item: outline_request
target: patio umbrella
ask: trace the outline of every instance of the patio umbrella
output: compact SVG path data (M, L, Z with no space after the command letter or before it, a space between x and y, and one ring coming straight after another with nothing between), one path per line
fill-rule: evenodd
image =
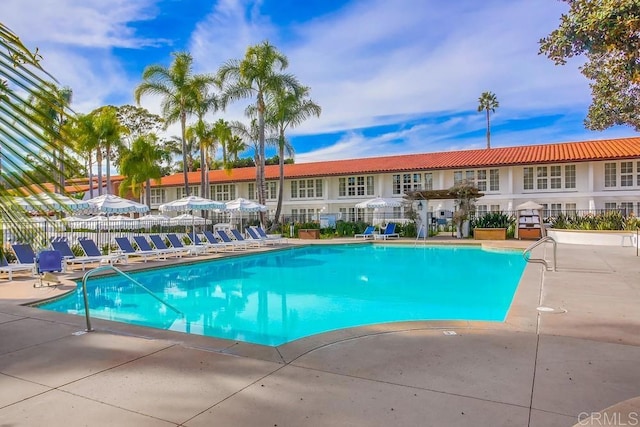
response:
M225 204L222 202L191 195L193 196L188 196L160 205L158 209L162 212L171 211L179 211L184 212L191 211L193 220L192 225L192 229L196 224L196 218L203 218L193 216L193 210L212 210L225 209ZM182 223L186 226L190 224Z
M81 200L68 197L63 195L50 193L38 193L23 198L17 197L14 200L17 205L30 212L41 210L43 209L58 212L77 211L89 209L89 204L86 202Z
M242 213L247 212L264 212L268 209L266 206L253 201L248 200L243 198L237 198L237 199L230 201L225 204L225 211L232 212L240 212L241 228L242 230Z
M107 227L109 230L109 251L110 249L110 233L109 216L113 214L129 213L132 212L143 213L149 210L148 206L137 202L114 195L107 194L87 200L92 210L95 211L106 214L107 218Z
M401 200L389 199L379 197L375 197L377 198L367 200L359 203L355 205L356 208L361 209L374 209L374 213L373 224L375 225L379 222L379 218L376 218L377 214L379 214L381 208L383 211L387 208L399 207L403 204Z
M189 214L181 214L181 215L171 218L169 222L173 225L202 225L206 223L206 220L202 217Z

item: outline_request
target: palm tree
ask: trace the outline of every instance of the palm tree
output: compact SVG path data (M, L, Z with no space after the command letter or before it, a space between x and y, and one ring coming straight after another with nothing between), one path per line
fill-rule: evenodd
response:
M55 83L47 82L40 87L38 96L34 94L29 97L29 102L33 104L38 113L34 115L35 120L39 121L45 131L45 137L49 139L56 148L53 152L53 157L57 160L60 173L56 182L56 192L63 193L65 188L65 162L64 147L62 143L62 137L63 127L68 121L69 114L68 110L71 102L73 91L68 87L59 88Z
M265 97L282 88L290 88L294 90L300 86L293 75L281 73L288 65L288 58L266 40L260 44L248 47L245 56L242 60L231 60L222 65L218 71L218 77L222 90L221 106L225 107L229 102L248 98L255 97L255 107L257 111L258 130L259 134L256 161L256 177L259 203L265 204L265 179L264 175L265 163L265 112L266 108ZM262 211L260 217L262 223L265 224L265 217Z
M26 216L23 211L10 208L12 195L19 194L26 195L46 191L44 182L56 182L65 174L59 165L66 163L41 154L64 151L68 154L75 154L64 132L54 141L50 138L51 130L57 128L59 121L47 114L47 109L40 110L40 106L56 94L48 92L56 80L40 66L41 57L37 50L32 53L9 28L0 22L0 122L0 143L4 154L0 194L0 233L4 226L9 227L18 240L26 237L23 228L18 225ZM43 214L54 209L46 206L34 206L34 209ZM35 163L30 163L28 158L36 158L41 160ZM12 90L13 86L19 90Z
M196 123L187 128L186 133L187 141L199 141L201 180L201 193L202 197L208 197L209 181L208 171L209 159L209 151L212 147L215 151L215 144L216 142L212 126L200 119Z
M93 121L91 116L87 115L78 115L75 119L69 122L67 126L67 130L68 134L75 144L75 148L85 159L85 165L88 171L89 185L89 192L90 198L94 198L93 173L93 152L98 150L98 138L93 132ZM99 182L101 183L101 168L98 169Z
M483 92L479 98L478 112L486 111L487 129L486 135L487 139L487 149L491 148L490 147L490 111L491 113L495 112L495 109L499 107L499 103L497 99L495 94L487 91L488 92Z
M220 146L222 150L223 166L225 170L230 171L231 169L231 163L229 160L229 153L228 149L229 143L232 137L232 130L228 122L223 119L218 119L214 124L212 130L213 136Z
M239 135L232 135L228 141L226 146L227 154L231 163L238 162L239 158L239 154L243 152L248 149L248 146Z
M120 171L125 177L119 188L120 195L124 197L130 190L135 197L139 197L142 188L145 187L145 203L151 208L151 180L159 181L162 176L162 169L160 165L163 156L162 152L157 145L157 136L154 134L139 135L133 142L130 149L124 149L120 162Z
M197 110L197 106L203 98L201 90L214 83L214 77L207 75L194 75L192 71L193 60L190 54L186 52L173 52L174 60L168 68L160 65L151 65L145 68L142 75L143 81L135 90L134 94L136 102L140 105L140 100L143 95L158 95L162 97L161 107L163 117L168 125L179 121L181 126L181 133L180 137L182 143L183 165L187 165L186 128L186 117ZM183 167L185 195L190 195L187 167Z
M302 87L297 91L287 90L286 89L277 91L270 97L267 106L267 123L274 128L278 136L279 176L278 200L275 214L274 223L278 224L282 206L284 191L284 171L285 149L287 145L285 133L288 128L292 128L300 124L312 116L320 117L321 107L308 98L310 88ZM289 146L290 154L294 150Z

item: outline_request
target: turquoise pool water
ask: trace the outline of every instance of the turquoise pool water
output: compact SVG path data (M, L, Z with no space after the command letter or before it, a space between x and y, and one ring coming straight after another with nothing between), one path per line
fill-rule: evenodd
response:
M387 322L415 320L443 320L447 319L501 321L505 318L525 265L521 253L509 251L496 252L466 247L424 247L358 244L354 245L318 245L143 271L130 275L185 314L180 316L124 278L117 276L90 279L88 283L89 305L92 317L158 328L274 346L319 333L342 328ZM67 297L38 307L46 310L85 315L80 285L77 291Z

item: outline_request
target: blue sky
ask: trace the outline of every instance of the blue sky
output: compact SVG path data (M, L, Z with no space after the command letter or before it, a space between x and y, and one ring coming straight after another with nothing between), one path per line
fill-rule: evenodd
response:
M214 73L225 60L242 57L247 47L267 39L289 58L289 71L311 89L311 98L323 108L321 117L311 119L289 134L299 162L464 149L485 147L486 116L476 111L479 94L485 91L494 91L501 105L492 117L492 147L610 138L637 135L630 127L616 127L600 133L586 130L583 123L590 100L589 82L579 73L580 58L560 67L538 53L538 41L557 26L560 15L567 10L565 3L555 0L458 0L450 2L439 0L218 0L3 0L2 21L18 34L26 45L40 48L46 69L74 91L73 109L84 113L104 104L133 104L133 89L140 83L142 71L147 64L170 64L171 52L186 50L193 54L196 72ZM244 104L236 104L210 117L241 121ZM141 105L158 113L159 100L146 97ZM177 125L169 129L169 134L178 135Z

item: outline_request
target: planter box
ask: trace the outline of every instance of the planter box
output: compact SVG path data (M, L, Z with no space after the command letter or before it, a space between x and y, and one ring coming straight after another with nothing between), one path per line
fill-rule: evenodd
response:
M298 237L301 239L319 239L320 237L320 230L318 229L299 229L298 232Z
M506 236L507 230L506 228L474 228L474 240L506 240Z

